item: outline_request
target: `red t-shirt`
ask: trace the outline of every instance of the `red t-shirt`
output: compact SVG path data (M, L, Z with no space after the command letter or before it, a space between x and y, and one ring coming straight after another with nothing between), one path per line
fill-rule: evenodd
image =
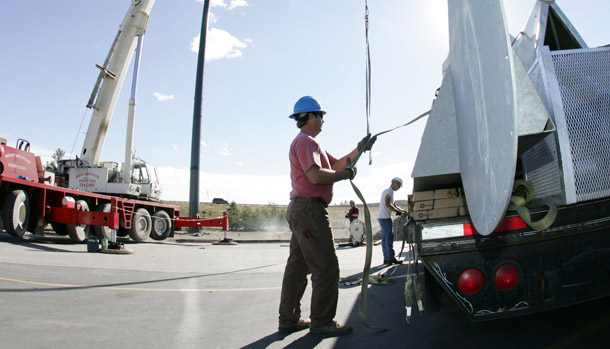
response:
M324 150L314 137L302 131L295 137L290 148L289 156L291 171L291 178L292 190L290 194L290 199L297 197L320 197L329 205L333 195L333 184L312 184L306 176L306 172L314 165L318 166L325 169L331 169L333 164L335 164L338 160Z

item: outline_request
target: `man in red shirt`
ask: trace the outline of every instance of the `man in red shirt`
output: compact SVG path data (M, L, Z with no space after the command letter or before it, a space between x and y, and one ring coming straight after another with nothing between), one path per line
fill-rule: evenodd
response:
M315 138L322 130L324 112L317 100L308 95L298 100L290 117L296 121L300 132L292 142L289 153L292 189L290 196L291 200L287 210L287 218L292 234L290 245L290 252L284 272L279 313L279 332L292 332L310 328L310 332L328 335L340 335L350 333L352 329L349 325L342 324L334 320L337 306L339 279L339 269L330 222L326 208L333 198L333 183L347 179L353 179L356 174L356 169L349 159L356 159L360 152L370 150L376 139L369 134L361 140L356 148L342 158L338 159L329 154L318 142ZM301 300L307 285L307 276L311 273L312 291L310 320L301 318Z
M350 223L354 220L359 218L359 208L356 206L354 201L352 200L350 200L350 209L345 217L349 219Z

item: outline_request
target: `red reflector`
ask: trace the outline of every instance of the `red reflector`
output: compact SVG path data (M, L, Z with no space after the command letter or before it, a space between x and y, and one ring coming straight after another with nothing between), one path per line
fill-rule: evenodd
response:
M476 293L482 288L484 279L482 274L478 269L471 268L462 272L458 279L458 287L462 293L467 295L471 295Z
M504 264L496 271L495 278L495 283L498 288L502 290L509 290L513 288L517 284L519 280L519 270L515 265L511 264Z
M504 219L494 231L495 232L500 232L513 230L517 230L526 228L525 222L519 217L508 218ZM477 235L479 234L473 224L468 223L463 225L464 233L465 236L472 235Z

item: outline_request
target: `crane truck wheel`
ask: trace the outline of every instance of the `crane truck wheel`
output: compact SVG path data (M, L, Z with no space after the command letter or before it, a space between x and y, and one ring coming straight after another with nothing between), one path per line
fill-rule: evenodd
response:
M90 229L90 226L86 224L81 224L77 225L73 224L66 224L66 229L70 238L74 241L81 242L85 241ZM83 211L89 211L89 208L87 202L83 200L78 200L76 203L81 205Z
M172 229L172 223L169 215L166 211L160 210L153 214L152 219L152 227L150 237L155 240L165 240L169 235Z
M129 232L129 230L121 226L119 226L119 229L117 231L117 236L120 237L124 237L128 236Z
M104 238L110 241L111 239L111 228L107 226L102 226L95 225L93 228L95 234L99 239L103 239ZM111 204L109 203L104 203L99 205L98 205L96 209L97 212L103 212L107 213L111 212Z
M147 240L151 232L152 226L152 222L151 217L148 211L144 208L138 208L133 216L131 229L129 229L129 235L134 241L139 242L143 242Z
M51 225L55 233L62 236L68 235L68 233L67 228L65 223L52 222Z
M6 198L3 208L2 216L4 229L11 235L21 238L27 230L30 216L30 200L24 190L13 190Z

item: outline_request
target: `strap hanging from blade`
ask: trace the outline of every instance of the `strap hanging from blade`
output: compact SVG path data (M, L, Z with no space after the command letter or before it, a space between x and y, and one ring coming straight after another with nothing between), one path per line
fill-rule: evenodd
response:
M386 328L378 327L369 325L366 319L366 313L368 293L368 287L370 279L370 267L372 256L372 249L373 245L372 236L372 227L369 208L362 194L352 180L350 180L353 190L364 205L365 225L366 249L365 263L362 274L361 293L359 310L359 314L362 321L366 326L377 329L387 330ZM370 117L371 95L371 71L370 52L368 35L369 27L369 13L367 0L365 0L365 25L366 47L366 108L367 134L370 134ZM406 123L388 130L377 133L373 137L381 135L411 124L429 114L429 110ZM353 164L356 164L363 152L359 152L355 159L353 159ZM369 150L369 165L372 165L372 156ZM406 288L411 290L411 287Z
M373 137L377 137L384 134L409 125L413 123L430 114L431 110L429 110L419 115L413 119L404 124L395 127L378 133L372 136L373 139ZM355 159L351 159L351 162L355 165L358 161L364 151L362 151L358 153L358 154ZM370 155L370 150L369 153Z
M366 202L362 194L355 184L350 179L350 183L355 193L362 202L364 207L365 221L366 252L365 258L365 262L362 275L361 292L359 310L359 315L363 323L370 328L386 330L388 329L386 328L369 325L366 318L366 313L370 272L370 267L372 256L373 241L372 240L372 226L370 216L370 211Z
M380 132L374 135L373 137L376 137L395 130L399 128L407 126L417 121L427 115L430 114L431 110L429 110L419 115L410 121L402 125L397 126L393 128Z
M365 73L366 79L366 110L367 134L371 133L370 132L370 122L371 100L371 60L369 40L369 15L368 2L369 1L365 0L365 31L366 53L366 69ZM373 137L375 137L394 130L398 128L406 126L412 123L429 114L430 110L403 125L378 133ZM372 154L373 153L369 152L369 165L373 164L372 163Z

